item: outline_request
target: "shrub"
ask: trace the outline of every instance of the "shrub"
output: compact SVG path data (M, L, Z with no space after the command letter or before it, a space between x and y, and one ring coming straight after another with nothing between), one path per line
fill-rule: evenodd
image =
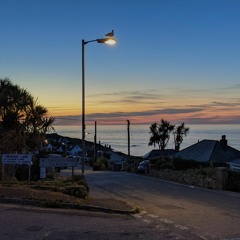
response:
M66 203L61 200L42 200L37 203L37 204L39 207L52 208L62 208L66 206Z
M171 160L166 158L165 159L159 158L161 159L157 159L156 162L157 168L158 170L163 169L173 169L173 165ZM152 161L151 162L152 164Z
M18 181L24 181L28 180L29 176L29 167L25 165L21 165L23 166L18 166L18 167L16 171L15 176Z
M132 164L137 162L138 164L143 160L142 157L129 156L131 157L128 159L127 160L127 164Z
M83 185L86 189L88 193L89 191L89 187L87 183L84 175L74 175L73 178L73 182L75 182L79 185Z
M200 166L200 168L196 169L195 170L197 175L201 175L207 177L215 178L216 176L216 169L213 167L204 167Z
M166 162L162 163L159 167L159 169L174 169L174 167L172 163L170 162Z
M228 171L228 185L227 189L231 191L233 191L240 192L240 172L230 171Z
M88 192L87 188L83 185L77 185L75 186L67 186L63 188L62 193L66 194L80 198L84 198L85 200L86 196L87 198Z
M205 167L209 166L209 163L201 162L202 163L192 160L179 159L175 158L173 161L173 163L174 169L179 170L195 169L201 167Z
M101 170L109 170L110 168L110 166L108 162L108 159L104 158L100 158L95 162L93 164L93 169L94 171Z
M73 178L61 179L57 179L54 181L49 181L39 182L31 186L31 188L35 189L48 191L59 192L81 198L86 198L88 194L89 190L89 187L85 179L85 176L83 175L74 175Z

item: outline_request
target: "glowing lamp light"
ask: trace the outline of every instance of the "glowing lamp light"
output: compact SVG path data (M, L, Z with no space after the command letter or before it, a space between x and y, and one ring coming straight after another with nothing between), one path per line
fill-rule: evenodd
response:
M116 44L116 39L111 37L112 38L107 38L97 39L97 42L100 43L104 43L110 45L112 45Z

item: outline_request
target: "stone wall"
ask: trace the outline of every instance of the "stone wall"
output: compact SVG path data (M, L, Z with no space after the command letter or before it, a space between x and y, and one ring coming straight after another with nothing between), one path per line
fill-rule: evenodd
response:
M149 175L162 179L166 180L173 181L185 184L197 186L206 188L211 189L218 189L217 184L216 178L203 175L196 174L196 172L192 171L179 171L167 169L163 170L156 170L150 169Z

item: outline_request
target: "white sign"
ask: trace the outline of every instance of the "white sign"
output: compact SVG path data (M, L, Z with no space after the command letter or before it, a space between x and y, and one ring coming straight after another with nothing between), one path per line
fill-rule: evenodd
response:
M32 154L3 154L2 157L2 163L5 164L14 164L23 165L25 164L29 166L31 165L32 158Z
M40 167L77 167L77 159L73 158L66 158L62 157L58 157L56 158L41 158L40 161Z

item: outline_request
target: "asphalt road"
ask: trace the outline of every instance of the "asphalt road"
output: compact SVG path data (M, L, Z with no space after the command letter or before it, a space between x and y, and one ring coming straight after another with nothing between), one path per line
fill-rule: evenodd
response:
M138 217L147 223L152 222L166 223L170 226L190 232L199 236L203 239L240 239L240 194L226 191L217 191L185 185L167 181L163 181L152 177L124 172L98 172L86 171L86 176L90 189L95 196L100 198L114 197L137 205L143 211Z
M215 191L164 181L151 177L123 172L94 172L87 169L85 173L90 189L90 194L95 198L116 198L136 205L141 209L141 213L133 216L87 212L77 210L53 209L41 209L39 208L0 204L0 240L78 240L82 239L87 240L108 240L112 239L121 240L137 240L141 239L148 240L168 239L177 240L201 240L205 239L240 240L240 194L221 191ZM64 174L70 175L72 170L65 170ZM76 169L74 173L81 173L81 169Z
M190 239L195 240L201 240L200 237L187 231L182 230L163 222L160 224L152 221L150 222L142 221L142 219L131 216L111 214L86 212L82 211L57 209L58 210L18 206L16 205L9 205L0 204L0 239L3 240L114 240L156 240L161 239L182 240L186 240Z

